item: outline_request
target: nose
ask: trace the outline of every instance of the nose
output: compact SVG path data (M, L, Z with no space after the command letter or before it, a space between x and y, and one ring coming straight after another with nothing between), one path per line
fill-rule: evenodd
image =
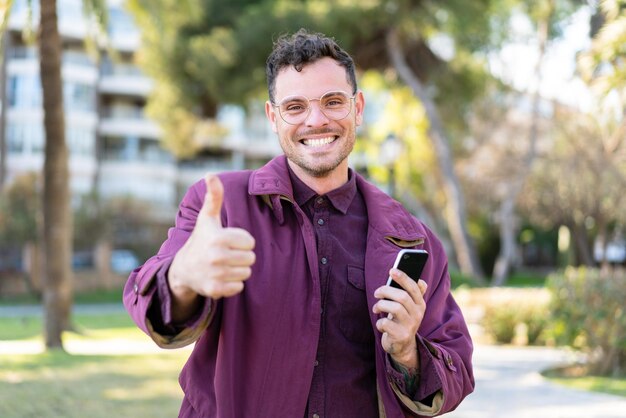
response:
M308 126L323 126L329 124L330 120L322 111L319 101L309 101L310 110L305 120L305 124Z

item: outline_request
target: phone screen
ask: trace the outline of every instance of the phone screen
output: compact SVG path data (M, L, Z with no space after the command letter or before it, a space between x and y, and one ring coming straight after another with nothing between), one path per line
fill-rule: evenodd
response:
M428 258L428 253L424 250L414 250L404 249L399 252L394 263L394 268L397 268L405 273L416 282L419 280ZM389 277L387 284L393 287L401 288L401 286Z

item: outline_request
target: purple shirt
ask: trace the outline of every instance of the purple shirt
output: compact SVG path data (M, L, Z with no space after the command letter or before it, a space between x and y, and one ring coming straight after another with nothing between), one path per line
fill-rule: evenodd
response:
M157 254L130 275L124 291L124 303L135 322L162 347L180 347L196 341L196 345L181 373L179 381L185 394L181 417L304 416L315 371L319 340L324 323L322 312L322 290L316 234L308 216L296 203L285 157L281 156L256 171L222 173L225 193L221 219L224 226L244 228L256 238L256 262L242 292L235 296L206 302L198 317L174 335L160 332L154 319L163 308L163 322L168 323L170 299L167 290L159 292L174 256L190 235L206 191L203 180L191 187L181 203L175 226ZM373 345L379 415L389 417L438 415L453 410L474 387L471 363L472 344L461 312L451 296L446 256L439 240L399 204L354 173L357 189L367 209L367 230L364 263L364 290L370 327L374 335ZM431 254L422 276L429 286L424 296L427 308L416 338L418 348L420 380L413 400L401 392L401 383L394 379L375 324L380 316L373 314L374 290L384 284L399 248L423 248ZM345 411L353 405L351 399L345 398Z
M364 261L367 226L367 212L362 195L357 191L355 178L351 170L348 183L320 197L290 170L296 204L301 207L311 223L315 232L319 264L322 321L306 416L311 417L339 416L378 417L374 341L374 333L371 327L365 291Z

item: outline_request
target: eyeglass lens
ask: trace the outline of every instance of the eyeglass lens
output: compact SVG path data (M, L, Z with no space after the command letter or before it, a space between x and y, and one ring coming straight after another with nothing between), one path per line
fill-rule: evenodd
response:
M303 122L307 117L311 110L311 101L319 101L320 109L327 118L334 120L339 120L347 117L351 110L352 97L348 96L345 92L329 92L325 94L318 99L309 99L303 96L291 96L284 99L278 106L281 117L288 123L293 124L297 124Z

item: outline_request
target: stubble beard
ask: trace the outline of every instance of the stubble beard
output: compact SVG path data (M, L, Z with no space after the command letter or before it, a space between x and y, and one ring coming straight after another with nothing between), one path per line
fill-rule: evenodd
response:
M329 176L343 161L347 159L353 149L355 141L355 134L353 130L341 132L328 132L339 136L335 141L344 141L336 157L328 162L325 157L311 159L301 155L291 146L286 146L285 143L294 145L294 141L290 138L283 138L280 143L284 153L289 160L309 175L316 178L323 178Z

